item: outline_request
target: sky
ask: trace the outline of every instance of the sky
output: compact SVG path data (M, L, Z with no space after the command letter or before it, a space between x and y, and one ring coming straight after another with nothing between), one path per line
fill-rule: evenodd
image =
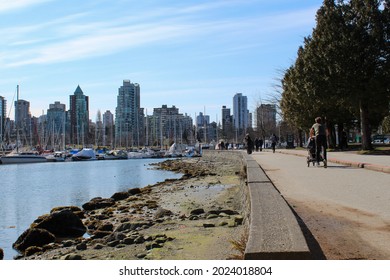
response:
M20 98L29 101L32 115L38 117L46 112L50 105L59 100L69 110L69 96L73 94L78 85L89 98L90 119L96 121L98 109L103 113L108 110L115 114L118 90L125 79L140 85L141 105L150 116L154 108L165 105L178 107L180 113L194 117L201 112L210 116L211 121L220 122L222 105L233 110L233 96L239 92L248 97L248 110L253 112L257 104L269 102L276 93L284 71L294 63L298 49L303 43L304 38L310 35L316 24L316 13L323 3L319 0L216 0L211 1L195 0L135 0L0 0L0 93L7 101L7 115L14 120L13 102L16 98L16 85L20 86Z

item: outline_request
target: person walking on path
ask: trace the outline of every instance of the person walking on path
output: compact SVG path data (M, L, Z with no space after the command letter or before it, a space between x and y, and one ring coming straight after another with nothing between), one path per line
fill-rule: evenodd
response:
M310 135L311 137L315 137L316 149L316 158L317 166L321 165L320 164L321 158L321 150L323 153L323 158L325 163L327 159L327 151L326 153L327 147L327 143L325 126L322 124L322 120L321 117L317 117L316 119L315 117L315 122L312 126L310 130Z
M247 152L248 154L252 154L253 147L254 145L253 141L250 136L249 134L250 133L246 134L244 141L245 141L246 145Z
M270 138L272 148L273 152L274 154L275 152L276 145L277 141L277 138L275 134L272 134L272 136Z
M257 153L259 150L260 145L260 141L259 138L256 138L255 141L255 149Z

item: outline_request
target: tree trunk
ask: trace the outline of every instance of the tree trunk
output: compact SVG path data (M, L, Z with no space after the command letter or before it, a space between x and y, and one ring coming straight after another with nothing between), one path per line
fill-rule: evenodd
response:
M362 146L362 150L370 150L372 149L371 138L371 127L369 123L369 119L368 110L368 106L361 101L359 103L360 111L361 131Z
M327 120L325 126L326 124L327 137L328 147L331 148L335 148L335 129L332 121Z
M342 135L344 133L342 133L344 129L344 125L341 121L339 124L338 122L338 129L337 133L338 141L338 148L341 149L343 148L343 145L342 140L343 142Z
M303 133L302 129L298 129L298 139L299 147L303 147L303 139L302 135Z

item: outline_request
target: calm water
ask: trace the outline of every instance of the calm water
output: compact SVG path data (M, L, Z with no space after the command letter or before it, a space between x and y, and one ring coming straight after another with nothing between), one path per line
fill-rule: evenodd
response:
M0 165L0 246L4 251L5 259L12 259L18 253L12 249L12 245L37 217L50 212L53 207L73 205L80 206L94 197L109 197L116 192L124 191L130 188L141 187L163 181L167 178L178 178L182 175L160 170L153 170L149 164L154 162L163 161L160 159L139 159L135 160L119 160L107 161L101 160L85 162L41 163L13 165Z

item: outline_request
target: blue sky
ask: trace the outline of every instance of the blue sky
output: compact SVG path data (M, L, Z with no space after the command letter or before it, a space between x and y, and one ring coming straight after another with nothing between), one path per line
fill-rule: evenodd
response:
M253 111L257 103L264 102L275 92L275 85L282 76L282 72L294 62L298 48L303 42L304 37L310 35L315 25L315 16L323 1L318 0L216 0L212 1L172 0L161 1L153 0L134 1L126 0L0 0L0 95L6 98L9 112L12 106L17 84L20 84L20 98L29 101L32 115L38 116L47 111L49 104L59 101L69 109L69 97L79 85L90 100L90 118L95 122L97 110L115 112L117 93L125 78L141 85L141 105L151 115L153 109L164 104L178 107L181 113L186 113L194 118L199 112L205 112L214 121L221 116L222 105L232 108L232 97L239 92L248 97L249 110ZM11 117L13 119L14 113L12 108Z

